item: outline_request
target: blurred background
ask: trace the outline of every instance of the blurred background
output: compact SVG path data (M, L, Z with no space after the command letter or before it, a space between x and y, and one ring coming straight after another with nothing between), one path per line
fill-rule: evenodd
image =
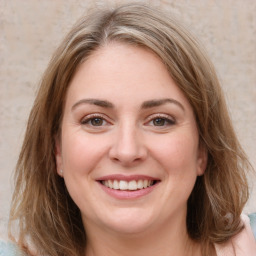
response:
M9 206L13 189L12 177L23 138L28 117L40 79L54 51L62 39L78 18L84 14L86 9L103 4L114 4L120 2L131 2L127 1L102 0L100 1L86 0L0 0L0 235L6 236ZM256 0L164 0L154 1L136 1L144 2L154 6L159 6L180 20L199 40L206 49L214 64L226 96L230 112L240 141L252 164L256 169L256 23ZM249 175L251 197L244 211L248 213L256 212L256 189L252 188L256 186L256 175Z

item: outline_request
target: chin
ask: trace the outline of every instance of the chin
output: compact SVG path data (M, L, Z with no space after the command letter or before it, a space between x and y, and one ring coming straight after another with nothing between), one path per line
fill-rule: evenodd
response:
M115 214L111 214L108 218L105 214L105 217L103 221L103 225L104 225L109 229L115 232L122 234L130 234L128 235L142 233L149 229L153 224L154 220L153 216L148 213L149 212L143 214L143 211L139 210L125 209L123 209L118 211L119 212Z

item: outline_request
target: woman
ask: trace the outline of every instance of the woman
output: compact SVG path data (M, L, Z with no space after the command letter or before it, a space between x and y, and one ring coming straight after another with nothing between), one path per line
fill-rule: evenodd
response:
M191 35L172 19L155 10L140 4L127 4L113 10L98 10L80 20L71 31L55 53L43 77L29 120L25 138L16 170L16 184L10 217L10 234L13 222L19 221L18 243L28 254L45 255L183 255L240 255L254 255L255 245L247 220L241 221L240 216L248 197L248 188L245 173L250 165L235 135L213 66ZM234 242L243 236L246 243L243 249Z

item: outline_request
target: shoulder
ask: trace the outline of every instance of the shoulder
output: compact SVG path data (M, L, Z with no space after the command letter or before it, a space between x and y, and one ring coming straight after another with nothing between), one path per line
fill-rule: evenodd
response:
M255 256L256 254L256 243L255 238L253 234L252 227L253 229L253 223L250 223L251 215L249 219L249 217L245 215L241 215L241 220L244 225L244 229L238 234L224 244L216 244L215 246L217 254L217 256L234 256L232 255L241 256ZM255 220L256 222L256 217Z
M252 231L256 240L256 213L251 213L253 214L248 215L250 220L250 224L252 229Z
M24 255L22 253L14 243L9 241L0 240L0 256L20 256Z

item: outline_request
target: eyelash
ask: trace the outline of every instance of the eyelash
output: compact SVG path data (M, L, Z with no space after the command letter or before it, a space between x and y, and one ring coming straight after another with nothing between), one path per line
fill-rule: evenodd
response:
M147 118L147 121L144 123L147 125L161 128L174 125L176 124L176 120L168 115L164 114L156 114ZM105 125L104 123L110 124L108 123L110 122L106 120L105 116L104 116L100 114L90 114L81 120L81 124L83 125L87 125L93 127L99 127L99 128ZM153 122L157 120L158 118L160 121L164 121L164 123L163 125L159 124L161 125L150 124ZM92 121L95 120L98 119L104 124L100 123L99 125L94 125L93 126Z
M94 120L99 119L103 121L101 122L105 122L107 123L109 122L105 120L107 119L102 115L98 114L93 114L89 115L82 119L81 122L82 125L87 125L93 127L100 127L103 125L93 125L91 122Z
M164 125L156 125L152 124L152 126L157 127L162 127L171 126L176 124L176 120L168 115L164 114L158 114L151 116L147 119L150 119L145 123L150 125L151 122L153 122L158 119L163 120L165 122Z

